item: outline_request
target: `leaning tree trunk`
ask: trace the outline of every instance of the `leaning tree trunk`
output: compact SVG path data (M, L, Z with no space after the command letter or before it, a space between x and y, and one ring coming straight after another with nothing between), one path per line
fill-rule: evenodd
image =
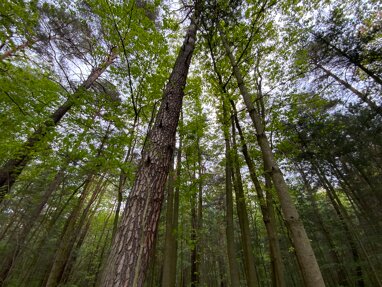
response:
M348 61L361 70L370 77L377 83L382 86L382 79L378 75L362 64L360 60L355 57L354 57L341 49L334 44L333 44L328 40L326 38L319 35L315 33L312 33L315 37L324 43L335 51L340 55L348 60Z
M160 108L153 127L150 132L145 146L142 153L142 158L137 172L136 179L128 200L122 219L115 237L110 255L103 276L101 286L110 287L143 287L145 277L153 247L159 217L164 195L164 188L169 171L169 167L175 145L175 136L182 104L188 71L195 45L197 28L196 21L198 17L198 10L197 8L190 25L164 92Z
M221 30L220 33L227 56L229 59L233 69L233 73L236 79L247 109L256 131L257 140L261 150L263 157L264 164L266 168L266 172L270 174L279 198L285 222L290 232L292 240L301 269L304 281L307 287L321 287L325 286L323 278L311 244L297 210L289 193L288 188L283 175L274 157L267 137L265 131L260 114L254 106L248 91L246 87L240 70L227 42Z
M356 242L354 237L351 231L351 222L349 221L345 210L336 194L334 189L330 183L327 179L324 172L320 168L317 164L312 164L315 171L321 183L326 190L329 199L339 219L344 231L349 244L350 250L355 264L356 286L361 287L365 286L363 271L361 265L361 261Z
M80 230L88 216L90 208L104 187L104 180L102 177L99 181L86 205L86 207L82 210L88 195L91 191L92 175L88 177L89 180L84 188L84 190L81 195L77 204L70 215L64 229L59 243L56 252L52 266L47 280L46 287L51 287L58 286L61 282L66 267L69 260L74 245L79 235L78 232Z
M332 72L321 65L322 64L317 63L315 65L326 73L326 74L334 79L340 84L349 90L358 97L361 101L365 103L376 113L380 115L382 115L382 107L378 106L375 102L368 97L368 95L360 91L345 81L340 78Z
M14 264L25 247L25 243L32 230L35 226L43 210L54 191L56 191L58 187L62 182L64 178L65 173L65 169L63 167L56 175L52 182L48 186L46 191L42 195L40 203L35 207L31 213L26 219L24 223L18 229L19 232L12 235L10 240L13 245L8 248L2 259L2 263L0 267L0 282L5 282Z
M4 195L8 193L15 182L29 161L32 153L35 150L36 146L46 134L48 130L55 127L73 106L77 98L80 97L83 91L89 89L92 85L115 59L117 56L113 48L112 50L103 63L93 70L85 81L80 86L69 98L66 102L56 109L44 123L38 127L34 133L28 137L18 152L1 167L0 168L0 202L2 202Z

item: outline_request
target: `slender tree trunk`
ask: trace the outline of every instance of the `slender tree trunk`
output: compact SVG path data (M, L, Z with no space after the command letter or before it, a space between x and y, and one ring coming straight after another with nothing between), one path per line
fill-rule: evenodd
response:
M70 279L71 274L72 276L72 271L74 266L76 262L81 248L88 233L90 225L91 225L93 217L99 206L101 202L103 197L103 193L105 186L105 181L102 185L102 179L98 186L94 191L92 197L89 201L86 208L83 212L80 220L78 226L78 234L74 236L74 241L78 241L77 242L74 247L73 243L70 253L69 257L66 262L62 278L59 285L65 285ZM94 202L97 198L97 202L94 207L92 207Z
M272 194L272 180L269 174L265 174L265 182L266 198L265 197L266 204L266 222L267 233L269 234L269 240L271 259L274 286L286 286L285 276L284 272L285 269L281 252L279 241L279 237L277 231L277 221L275 211L275 205L274 200Z
M165 244L163 269L162 280L162 286L175 287L176 285L176 274L177 252L177 231L178 225L179 203L179 186L178 184L174 191L174 184L176 184L176 180L179 178L181 169L181 151L182 141L180 137L179 144L179 148L177 154L177 167L176 174L171 175L170 171L169 180L173 183L169 183L168 190L167 208L166 217L166 227Z
M240 287L239 270L238 263L236 257L236 251L234 239L234 231L233 208L232 181L232 162L229 129L228 130L229 118L227 108L223 98L222 100L223 102L223 127L225 142L225 156L226 154L225 163L225 171L226 206L226 232L227 248L227 252L229 267L229 271L231 282L231 287Z
M83 207L86 201L88 195L91 190L91 180L92 176L90 176L87 184L84 188L84 190L81 195L78 203L72 212L66 224L59 244L57 250L54 260L46 285L46 287L55 287L61 282L64 271L69 259L72 250L78 235L76 230L82 226L87 216L91 206L93 204L103 187L101 183L102 177L99 181L87 205L82 212L82 214L80 214Z
M150 132L148 139L142 153L142 157L134 185L128 199L127 204L115 237L107 266L103 274L102 286L107 287L143 287L146 272L149 262L157 229L159 216L164 195L164 189L175 144L175 135L180 113L189 66L195 45L197 28L196 21L199 15L198 6L195 13L187 32L184 43L180 50L174 67L167 84L159 111L154 125Z
M347 237L349 241L350 248L354 261L356 265L356 271L357 277L356 282L357 286L365 286L364 277L364 273L359 263L360 259L359 250L363 254L364 258L367 262L370 271L369 273L374 285L377 286L382 286L382 283L376 270L374 264L370 260L367 252L363 244L359 239L356 231L352 231L354 227L348 214L340 199L337 195L335 189L327 178L324 172L317 164L313 164L314 169L326 191L335 211L339 218L340 222L343 227ZM359 251L357 245L358 241Z
M64 211L70 207L70 202L74 201L74 197L79 191L83 187L87 185L88 181L88 176L69 196L64 204L60 204L61 208L52 212L52 214L47 214L40 223L41 227L43 225L44 221L48 221L47 225L44 231L39 228L35 228L35 230L31 235L26 245L32 244L37 247L35 249L37 252L32 253L29 262L29 269L26 269L21 281L23 283L20 285L26 284L37 271L41 264L48 265L52 264L39 261L40 256L43 252L43 248L44 244L52 235L54 227L57 223L59 218L62 216ZM47 270L49 273L50 266L48 266ZM33 244L32 239L36 239ZM47 218L51 218L49 222ZM40 286L44 286L41 283ZM50 261L50 258L47 260Z
M122 202L123 196L123 190L126 184L127 175L125 169L121 168L118 185L117 192L117 207L115 212L115 216L113 224L112 239L115 235L117 230ZM133 141L131 141L128 148L127 153L124 160L124 164L125 164L131 161L131 157L134 144L133 145ZM134 122L132 126L132 132L130 136L132 137L135 135L136 129L138 122L139 112L136 112L134 119Z
M381 85L382 85L382 79L378 76L372 71L370 70L359 61L336 46L323 37L317 34L313 33L314 36L323 42L329 47L330 47L336 51L337 53L345 58L351 63L357 67L365 73L370 77L377 83Z
M0 271L0 282L5 282L14 262L22 251L27 238L33 228L39 217L44 207L48 201L54 191L56 191L58 187L61 183L64 177L64 169L61 169L56 175L52 182L48 186L41 199L40 203L32 212L28 217L22 225L21 223L22 228L17 235L12 236L12 240L11 244L14 244L8 251L6 255L2 259L2 263ZM17 236L17 238L14 237Z
M107 232L105 232L106 230L111 216L114 212L112 209L108 216L103 225L101 236L99 236L98 242L94 254L101 254L98 258L98 262L95 266L95 269L94 267L93 254L91 254L89 264L88 273L95 274L94 278L93 283L88 285L95 287L99 281L100 279L100 272L104 257L108 250L109 244L109 236L110 230L107 230ZM101 245L103 239L103 243L102 247L100 247ZM105 238L104 237L104 233L106 233Z
M239 158L237 153L236 136L234 122L232 122L232 129L233 157L232 157L234 166L233 170L232 177L234 184L236 204L237 211L241 233L241 239L243 248L244 256L244 261L245 271L247 282L247 287L254 287L258 286L258 282L256 269L255 262L255 258L253 254L250 231L246 201L244 193L242 180L239 163Z
M369 99L367 95L358 90L352 86L347 82L343 80L329 70L324 67L318 63L314 64L326 73L326 74L334 79L340 84L349 90L354 94L359 97L360 100L365 103L375 112L380 115L382 115L382 107L379 106L374 102L370 99Z
M203 220L203 182L202 178L203 174L202 169L202 157L200 143L200 138L198 137L197 141L198 163L198 193L197 216L197 244L196 246L197 250L196 256L197 254L197 260L199 267L198 273L199 277L199 284L203 287L203 281L202 272L204 271L203 260L203 240L202 236Z
M180 135L179 138L179 147L177 157L177 164L176 179L175 181L176 185L174 197L174 212L173 225L173 229L175 233L175 239L174 248L172 249L171 264L171 269L173 270L172 275L172 281L177 287L176 283L176 279L177 261L178 256L177 252L178 248L178 242L177 238L179 237L178 232L179 211L179 207L180 203L179 204L180 188L180 179L182 167L181 165L182 153L182 135ZM183 118L181 114L181 121L183 121Z
M237 130L239 134L242 147L242 151L245 160L248 167L250 176L255 188L258 198L259 204L268 237L269 243L271 261L272 279L274 287L285 287L284 266L281 254L277 233L277 229L276 220L274 214L272 199L270 193L265 198L264 192L257 177L255 167L251 159L249 154L248 149L240 123L238 119L237 114L236 108L232 100L231 102L234 112L234 118Z
M362 287L366 285L365 284L363 278L363 273L362 269L360 265L360 258L357 246L355 241L350 230L349 223L344 213L344 209L341 203L337 197L333 188L330 183L326 178L324 174L319 167L314 167L315 170L322 184L325 188L328 196L344 230L349 243L350 248L353 259L356 266L356 286Z
M89 89L92 85L111 64L118 55L112 50L103 63L92 71L86 80L81 85L74 94L72 94L66 102L56 109L54 113L50 115L50 118L44 122L41 126L39 126L33 134L29 136L15 156L7 161L0 169L0 202L2 202L4 195L8 193L15 182L29 161L32 153L36 149L36 145L39 143L49 130L55 127L72 107L75 103L75 99L81 96L81 93L85 90Z
M316 216L315 220L321 229L324 236L329 246L329 254L331 258L336 265L337 283L342 286L350 286L350 285L346 271L344 268L343 263L337 251L337 249L330 235L330 233L326 227L322 219L313 191L304 172L301 168L298 168L300 174L303 180L304 186L308 194L308 199L310 202Z
M191 263L191 287L195 287L199 286L200 281L199 272L200 268L198 260L198 243L199 245L198 238L198 229L197 206L197 194L192 194L191 197L191 204L191 234L190 238L192 243L191 252L191 259L190 257ZM194 180L196 180L195 173L194 175Z
M259 114L254 106L245 84L239 68L227 42L221 30L220 34L225 48L226 54L229 59L232 66L234 75L236 79L247 109L256 131L257 140L263 156L264 163L266 168L265 172L270 173L276 190L278 194L286 225L290 231L292 240L296 253L305 283L307 287L321 287L325 286L323 278L311 244L297 210L289 193L288 188L283 175L278 165L275 160Z
M79 237L77 242L72 248L70 252L69 258L67 260L63 274L61 279L59 285L66 285L70 279L74 265L75 265L78 255L86 237L90 226L91 220L88 220L88 221L85 226L80 229L82 231L79 233Z

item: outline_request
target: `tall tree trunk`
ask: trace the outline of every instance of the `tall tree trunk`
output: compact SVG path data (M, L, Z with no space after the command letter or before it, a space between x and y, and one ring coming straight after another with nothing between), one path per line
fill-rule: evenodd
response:
M64 272L59 285L65 285L70 279L71 274L72 276L72 271L74 266L76 262L81 248L88 233L93 218L103 198L104 190L106 181L103 185L102 183L102 179L99 185L93 193L93 195L82 214L81 218L78 225L78 234L73 238L77 241L75 245L76 246L72 245L69 257L66 262ZM93 203L97 198L97 203L92 207Z
M97 172L98 163L95 170L88 175L84 189L79 199L78 203L72 212L64 228L62 236L57 250L54 259L47 281L46 287L53 287L61 283L62 277L69 261L72 250L78 236L74 229L81 229L89 213L91 207L94 202L103 189L106 181L103 182L103 175L99 180L86 206L83 211L82 208L86 201L91 189L92 180L96 170ZM95 158L99 158L104 150L107 141L110 133L110 124L109 124L98 148ZM82 213L80 217L81 210Z
M182 104L188 71L195 45L197 28L196 22L199 15L199 8L195 7L195 13L191 20L183 45L180 50L174 67L167 84L158 114L143 151L141 160L134 185L128 199L121 223L116 234L107 266L103 274L102 286L109 287L120 287L124 286L135 287L143 286L147 268L152 250L162 203L164 195L164 189L175 144L175 136Z
M351 253L355 264L356 264L356 286L362 287L365 286L362 269L360 263L360 258L356 242L355 243L354 237L351 231L351 224L348 218L344 208L342 204L337 196L333 187L326 177L324 173L318 166L314 165L314 169L322 184L326 190L330 201L336 213L345 232L350 248Z
M0 202L2 202L4 195L8 193L15 182L29 161L31 156L37 145L50 129L54 128L74 105L77 98L80 97L83 91L89 89L92 85L111 64L117 56L113 48L112 50L103 63L93 70L85 81L80 86L69 98L66 102L56 109L54 113L50 115L49 119L44 122L41 126L39 126L33 134L29 136L17 153L0 168Z
M219 31L225 48L226 54L229 59L232 66L234 75L236 79L246 107L255 128L258 143L262 152L265 168L265 172L270 173L276 190L278 194L279 199L283 213L285 222L290 231L292 240L296 253L305 283L307 287L321 287L325 286L323 278L311 244L297 210L289 193L288 188L283 175L277 163L274 158L261 118L257 110L254 106L246 87L240 70L222 31Z
M114 214L114 207L109 214L104 222L102 229L101 235L99 237L98 235L98 240L94 253L91 253L90 256L91 260L89 260L89 262L88 273L93 274L95 274L93 278L94 278L93 282L90 284L89 282L89 286L93 286L93 287L97 286L97 282L99 282L100 278L100 272L104 257L108 250L109 244L109 237L110 231L107 227L112 214ZM98 260L94 262L93 257L93 256L97 254L101 254L98 256ZM101 247L101 245L102 241L103 243Z
M200 268L198 260L198 247L199 243L198 236L198 229L197 206L197 194L192 193L190 201L191 207L191 234L190 238L192 243L191 252L191 259L190 257L191 263L191 287L195 287L199 286L200 282L200 278L199 274ZM195 173L194 175L194 180L196 180Z
M351 284L349 283L347 274L344 268L343 263L337 251L337 249L330 235L329 231L326 227L320 213L316 200L314 197L314 193L302 168L298 168L300 174L303 180L304 186L308 194L308 199L310 202L314 212L315 216L315 221L321 229L324 236L329 246L329 254L334 263L338 266L336 267L337 279L337 283L341 286L350 286Z
M253 254L249 223L245 196L244 193L242 179L240 171L239 159L237 151L235 126L233 121L232 123L232 141L233 145L232 152L233 156L232 156L234 168L233 169L232 177L234 184L235 195L237 212L238 216L241 233L241 238L243 249L244 255L244 259L245 273L248 287L254 287L258 286L258 282L256 269L255 262L255 258Z
M123 190L126 184L127 174L123 167L121 167L119 178L119 180L117 190L117 207L115 212L115 216L113 224L112 239L115 235L117 230L122 202L123 196ZM131 141L128 147L128 149L124 160L124 164L125 164L131 161L131 155L133 154L132 151L134 147L134 141ZM134 109L135 113L134 120L132 127L132 131L130 136L132 137L135 135L139 117L139 112Z
M227 249L227 253L229 266L229 270L231 282L232 287L240 287L239 270L238 263L236 257L236 251L234 239L234 231L233 208L232 181L232 165L231 150L229 130L228 125L230 123L227 109L224 97L223 100L223 127L225 143L225 169L226 209L226 229Z
M177 245L177 230L178 226L179 204L179 185L175 182L179 179L181 168L181 156L182 140L180 137L179 144L179 148L177 154L177 163L176 174L172 177L170 172L170 180L173 180L172 186L172 190L175 183L176 187L172 196L171 194L170 185L169 187L168 200L167 204L168 208L166 215L166 231L165 240L164 261L163 265L162 286L175 287L176 285Z
M263 220L265 225L269 243L271 262L272 277L273 285L276 287L285 287L284 268L279 242L277 234L277 226L275 217L273 207L272 199L269 193L266 198L263 190L257 177L256 170L252 160L249 154L248 149L240 123L238 119L237 114L236 108L233 101L231 99L231 104L233 108L234 112L234 118L237 129L240 137L240 141L242 146L242 151L245 160L248 167L250 176L255 188L257 194L261 212Z
M197 216L197 254L196 252L199 269L199 273L198 271L200 285L203 285L202 271L204 271L203 260L203 245L202 240L203 240L202 236L203 220L203 182L202 178L203 174L202 167L202 157L200 143L200 138L198 137L197 141L198 163L198 193Z
M173 224L174 210L174 183L175 177L174 173L173 162L171 162L170 170L169 172L167 186L167 194L166 217L166 229L164 243L164 252L162 278L162 286L175 286L175 281L171 281L174 279L171 267L172 256L173 256L172 252L174 248L175 241L175 237Z
M61 282L64 271L69 259L72 250L78 235L77 230L81 228L87 217L92 204L93 204L100 192L103 188L102 183L103 178L100 179L95 188L89 201L83 211L81 211L86 201L88 195L91 190L92 180L92 176L89 176L88 181L82 193L76 206L70 215L65 226L59 245L58 245L53 264L51 268L47 282L45 287L53 287L57 286Z
M71 202L78 200L75 196L79 191L83 187L87 185L88 181L88 176L68 197L63 204L60 204L61 207L52 211L51 213L47 212L40 224L42 226L44 221L48 221L45 230L41 230L41 228L36 228L29 237L30 237L26 244L33 244L37 252L32 253L28 264L29 268L25 270L21 280L22 284L27 284L26 282L30 281L34 274L39 268L41 263L45 263L46 266L52 263L50 262L46 263L40 261L41 254L43 253L43 248L44 244L53 234L54 229L55 225L59 222L59 218L63 215L65 210L69 209ZM36 241L32 243L32 239ZM46 268L50 270L50 266ZM44 286L41 283L40 286ZM50 259L47 260L50 261Z

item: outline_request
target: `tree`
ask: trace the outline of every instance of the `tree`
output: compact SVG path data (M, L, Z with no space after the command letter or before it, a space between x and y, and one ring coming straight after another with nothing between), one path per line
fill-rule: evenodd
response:
M0 2L0 118L0 167L14 160L13 182L6 185L0 207L0 285L5 287L56 286L193 286L197 287L260 286L381 286L381 210L382 158L380 78L381 73L380 40L381 20L380 5L368 0L334 1L219 1L171 3L164 1L26 1L19 0ZM81 86L94 71L102 71L88 88ZM58 110L60 119L55 123L52 117ZM109 57L115 59L105 65Z
M197 24L200 8L196 3L194 15L191 19L191 23L164 92L164 96L153 127L150 133L142 154L142 158L133 188L129 196L129 200L124 212L123 219L115 238L107 267L105 268L102 286L143 286L145 274L155 237L163 196L163 192L175 143L175 134L179 118L187 75L196 40ZM119 251L122 243L123 249Z

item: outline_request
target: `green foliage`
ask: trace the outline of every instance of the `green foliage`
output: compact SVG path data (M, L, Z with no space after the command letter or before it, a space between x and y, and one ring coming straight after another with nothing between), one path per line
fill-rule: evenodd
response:
M339 286L337 271L344 268L352 286L357 277L356 268L361 265L366 286L376 286L381 250L376 242L380 242L381 162L381 117L360 102L351 92L316 68L318 62L363 93L380 106L380 86L360 68L360 64L381 77L381 6L373 1L287 1L222 1L204 3L196 51L184 91L182 118L178 128L178 138L182 138L182 159L180 175L174 186L180 190L179 228L176 233L178 248L177 286L189 284L190 254L195 247L202 246L201 271L204 286L229 286L228 263L226 259L225 222L224 133L231 133L231 99L235 102L238 116L261 186L265 188L262 154L222 43L222 37L226 37L251 98L262 119L268 137L307 230L328 286ZM181 43L189 13L188 8L157 1L6 1L0 2L0 56L22 44L29 43L0 62L0 164L20 157L20 147L66 100L71 99L73 106L55 128L45 129L35 147L28 150L29 162L0 206L0 265L9 255L14 262L3 286L43 286L72 215L78 211L70 260L73 265L62 286L94 286L99 278L102 266L111 245L117 207L120 203L120 220L140 162L140 154L156 114ZM271 260L268 238L258 199L237 139L239 159L251 226L251 238L261 285L271 285ZM292 247L280 210L275 187L266 189L273 199L269 204L276 209L277 236L286 269L286 286L303 286L295 257L296 247ZM162 212L156 241L157 246L148 277L147 286L159 286L162 271L166 212ZM112 50L118 56L88 90L79 88L88 75L103 63ZM198 209L199 191L202 198L202 222L197 239L191 239L192 208ZM241 265L243 253L236 214L234 214L237 257ZM336 195L351 236L329 197L330 191ZM355 260L350 240L353 236L360 255L359 261ZM333 260L332 251L337 252L340 262ZM222 108L223 101L228 109L225 115ZM244 269L239 272L244 281Z

